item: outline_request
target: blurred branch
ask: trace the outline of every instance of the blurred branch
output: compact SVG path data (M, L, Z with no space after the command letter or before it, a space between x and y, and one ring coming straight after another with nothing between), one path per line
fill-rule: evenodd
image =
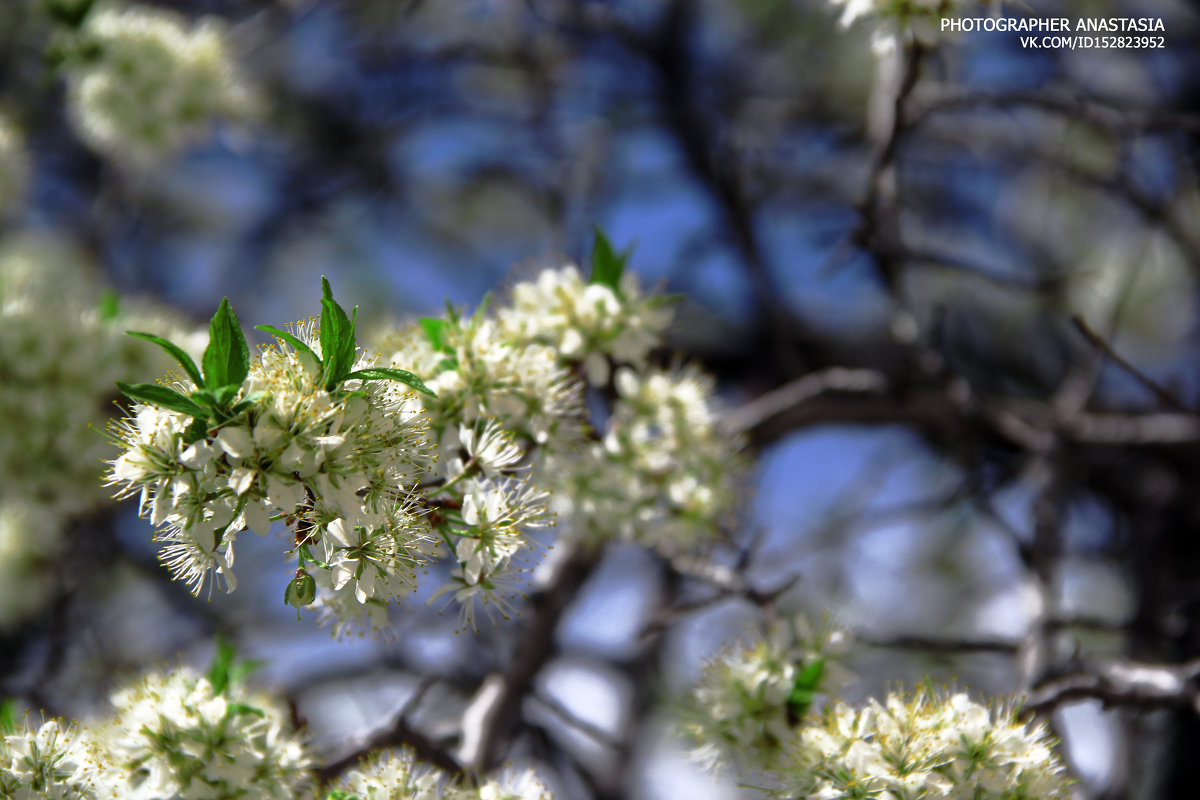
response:
M976 87L965 89L940 87L937 91L923 93L920 99L913 104L912 117L915 124L932 114L966 110L998 110L1024 106L1049 112L1121 133L1137 133L1168 130L1200 134L1200 115L1148 109L1126 109L1096 101L1078 94L1048 91L1021 91L993 92L981 91Z
M612 733L590 722L579 717L554 697L544 692L537 692L531 695L532 699L549 710L566 725L579 731L598 743L610 749L618 748L620 744L614 737Z
M1142 709L1189 706L1200 712L1200 658L1176 666L1126 661L1113 661L1097 665L1091 669L1052 678L1037 685L1028 695L1022 707L1023 716L1047 714L1070 702L1091 699L1100 700L1107 707L1117 706Z
M1152 394L1160 403L1180 411L1189 412L1194 411L1172 392L1155 381L1114 350L1110 343L1092 329L1082 317L1075 315L1071 319L1073 325L1088 342L1092 346L1132 377Z
M427 677L405 702L399 711L394 722L354 742L345 755L320 767L315 771L322 785L336 780L345 771L358 764L361 759L369 753L378 749L405 747L413 751L418 759L438 767L457 777L464 776L465 769L452 753L447 742L436 740L411 725L408 720L408 716L422 700L435 681Z
M853 637L855 641L873 647L881 648L908 649L953 654L986 653L995 653L1012 656L1016 653L1018 645L1016 641L1008 639L962 639L909 635L882 637L856 632Z
M486 678L463 714L463 735L458 757L464 765L482 772L488 771L496 762L520 716L524 699L533 686L534 679L555 652L555 634L561 616L595 567L599 554L591 549L562 540L551 553L552 560L543 565L544 572L539 584L529 598L512 659L503 672L493 673Z

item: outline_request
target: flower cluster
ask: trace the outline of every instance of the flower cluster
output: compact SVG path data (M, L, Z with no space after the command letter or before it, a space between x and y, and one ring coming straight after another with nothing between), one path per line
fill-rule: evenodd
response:
M374 362L352 343L335 353L330 341L310 323L300 325L251 361L234 314L224 302L212 323L203 376L190 360L182 362L190 378L180 378L171 388L146 384L121 388L139 401L132 416L115 425L115 435L124 452L113 461L109 479L124 494L138 494L141 509L159 529L160 556L175 577L199 594L218 575L233 589L234 546L237 534L246 528L265 536L274 516L292 523L299 572L290 593L322 590L324 602L346 613L380 595L384 603L415 585L414 572L428 548L428 527L415 503L414 487L432 463L425 426L410 393L385 380L369 380ZM307 565L320 565L315 577L304 570ZM330 375L337 355L339 376Z
M52 718L33 730L27 724L0 737L0 799L9 800L106 800L117 796L109 782L109 777L97 752L98 748L87 733Z
M310 759L300 740L289 729L285 712L266 696L251 694L231 683L219 691L209 679L183 669L168 673L151 673L113 696L115 714L103 736L105 763L113 774L111 779L131 796L150 799L201 798L208 800L290 799L308 784Z
M245 116L250 104L248 94L233 68L224 28L212 18L191 26L178 14L154 8L109 6L96 9L87 16L80 34L89 52L96 54L70 74L68 101L71 117L79 134L88 145L108 157L137 166L146 166L169 157L190 143L204 139L214 118Z
M947 798L956 800L1048 800L1071 797L1069 779L1043 724L1021 722L1015 706L1004 704L990 708L974 701L962 692L946 696L927 687L909 695L892 693L883 704L873 700L861 710L840 703L803 728L791 741L780 767L774 772L778 784L771 794L781 800L797 798L843 798L876 797L888 800Z
M27 183L29 166L20 134L3 115L0 115L0 214L4 213L19 200Z
M584 439L582 387L560 363L556 351L545 345L523 344L507 336L503 328L480 312L468 317L452 312L447 319L429 319L382 336L375 346L395 365L412 370L423 376L437 396L420 398L442 447L452 451L461 443L460 426L473 427L489 418L495 420L502 430L521 439L526 444L552 450L570 449Z
M532 769L517 771L509 770L497 777L489 777L476 786L452 781L445 775L434 768L418 765L410 752L382 754L351 771L341 780L341 788L329 792L326 800L550 800L551 794Z
M642 296L635 276L623 271L624 263L598 235L591 280L586 283L575 265L546 270L534 279L513 286L511 303L497 309L494 320L481 311L472 316L432 320L384 335L376 346L397 365L405 365L427 378L438 397L420 397L444 450L461 447L463 427L486 415L498 421L497 446L505 434L515 438L507 452L512 465L531 467L537 481L554 495L553 506L574 536L596 543L619 537L673 552L711 538L736 504L741 466L738 441L721 430L713 399L713 381L694 367L665 370L649 365L648 356L658 346L672 315L662 296ZM583 398L590 389L596 402L608 404L601 414L591 413L591 431L586 428ZM452 471L459 462L447 460L443 467Z
M631 365L637 369L645 368L648 352L661 344L661 336L673 318L663 296L643 296L634 273L624 272L616 285L586 281L574 264L559 269L545 270L533 281L519 283L513 290L511 307L499 311L499 322L506 338L522 344L536 343L551 346L563 360L581 363L590 385L603 386L609 382L612 363Z
M270 697L249 691L231 679L235 667L230 650L205 677L185 668L147 674L112 695L113 714L83 726L67 725L54 718L32 727L26 722L6 728L0 718L0 800L288 800L317 797L312 757L289 723L286 712ZM319 795L329 800L550 800L551 793L533 770L504 769L500 774L469 782L417 763L409 751L379 752L342 776L337 787Z
M448 411L421 379L407 370L383 366L356 346L353 320L337 305L325 281L320 326L308 321L287 331L264 326L278 340L251 360L235 316L224 302L213 319L203 372L185 356L179 359L186 375L170 386L120 384L123 392L138 401L133 415L116 425L114 435L123 452L112 463L109 479L121 495L139 495L141 511L158 527L162 561L197 594L219 576L232 589L235 540L244 528L266 534L274 518L290 524L297 570L284 599L298 608L314 603L339 634L354 627L383 627L388 602L416 588L416 572L442 549L459 564L445 591L453 591L471 625L475 600L506 610L504 594L512 561L528 549L527 530L549 524L545 494L534 488L525 473L510 469L523 453L500 426L492 407L503 403L490 393L467 421L461 404ZM172 344L157 337L138 334L171 351ZM412 388L420 392L432 411L427 415Z
M0 799L13 800L115 800L126 797L147 800L286 800L302 796L311 784L311 759L299 738L291 730L285 713L271 699L226 681L221 685L184 669L147 675L113 695L114 715L78 729L51 718L34 729L26 723L0 739Z
M0 375L0 417L4 429L0 439L0 498L18 497L36 505L52 518L85 512L105 502L105 493L100 485L101 461L107 452L104 439L91 428L103 428L115 392L113 382L133 371L162 370L170 363L125 337L123 331L130 326L171 334L187 343L187 336L159 309L132 301L119 302L92 275L84 258L64 241L42 236L12 236L0 245Z
M559 511L569 518L578 535L591 539L624 538L670 553L688 549L696 543L714 538L722 521L735 509L741 476L740 443L721 429L713 400L712 378L691 366L673 370L618 368L614 381L616 392L605 428L583 453L573 458L550 458L550 469L558 478Z
M493 620L511 615L529 557L543 546L531 533L565 517L571 535L597 543L620 537L674 552L711 538L736 505L739 443L719 428L711 380L693 367L664 371L647 363L668 316L655 298L642 298L620 260L605 246L586 285L572 266L514 288L514 304L490 315L486 305L470 316L456 312L381 334L371 356L356 346L355 321L337 305L325 281L321 318L284 330L260 325L277 339L253 359L227 302L214 315L202 370L164 338L135 332L173 354L184 371L166 384L119 385L138 405L113 431L122 452L112 463L109 480L121 496L139 496L140 510L158 529L162 561L197 594L222 579L232 589L235 539L244 528L264 534L274 519L291 525L296 574L284 599L298 608L314 603L336 631L385 625L387 602L415 588L418 569L442 556L454 563L448 579L429 600L450 594L460 606L463 625L475 628L477 607ZM543 290L556 298L562 320L538 330L532 300Z
M682 708L681 734L693 744L692 758L712 770L733 763L743 770L754 770L773 764L807 714L817 695L838 688L840 669L835 660L843 651L847 634L827 623L814 627L800 614L770 624L764 635L755 636L751 641L723 649L705 665L695 688Z

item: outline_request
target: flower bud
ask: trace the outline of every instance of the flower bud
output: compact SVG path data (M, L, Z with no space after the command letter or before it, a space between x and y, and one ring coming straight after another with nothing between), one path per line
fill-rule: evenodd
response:
M309 605L315 600L316 592L316 580L302 568L296 570L295 577L290 581L285 590L285 603L294 606L299 610L302 606Z

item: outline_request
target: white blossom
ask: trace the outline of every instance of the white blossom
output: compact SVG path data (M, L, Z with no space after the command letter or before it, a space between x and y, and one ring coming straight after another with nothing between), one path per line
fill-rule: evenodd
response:
M249 110L250 98L233 65L224 27L213 17L191 25L175 12L141 6L111 6L100 7L88 15L81 35L99 52L97 57L71 72L66 100L78 134L91 147L106 156L134 166L146 166L162 160L206 136L214 118L244 116Z
M100 728L107 761L120 771L126 796L154 800L183 800L191 798L214 800L286 800L299 795L311 780L307 771L312 762L300 739L289 729L285 712L266 696L248 693L233 682L218 694L208 679L182 669L167 673L151 673L113 695L114 717Z
M610 361L640 368L645 366L648 352L661 343L662 334L671 321L672 313L661 296L643 296L635 275L625 271L619 283L619 293L609 286L585 281L576 265L567 265L561 268L543 270L535 280L519 283L512 289L512 304L499 312L500 325L507 336L520 343L540 343L554 348L563 359L583 364L589 383L598 386L607 385L610 375Z

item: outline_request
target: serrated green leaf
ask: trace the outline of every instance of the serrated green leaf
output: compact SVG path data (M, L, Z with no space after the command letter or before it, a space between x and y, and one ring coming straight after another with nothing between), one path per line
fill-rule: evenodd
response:
M412 373L401 369L374 367L352 372L346 376L345 380L356 379L367 381L372 380L391 380L403 383L420 392L436 398L436 394L426 386L420 378Z
M213 661L206 675L213 689L213 693L218 695L223 693L229 684L230 670L236 656L236 647L233 643L221 636L216 636L216 650Z
M154 405L199 419L207 418L207 411L184 395L175 390L156 384L143 383L139 384L129 384L117 381L116 385L121 392L133 400Z
M620 296L619 288L620 280L626 265L632 253L632 246L619 253L615 251L610 241L601 229L597 226L594 230L595 234L592 251L592 271L590 279L590 283L607 286Z
M336 304L333 297L330 283L326 277L322 275L321 280L322 287L321 314L319 332L319 341L322 352L322 365L323 375L328 377L330 365L333 359L336 345L340 338L340 333L336 316Z
M320 335L324 359L323 366L323 374L326 390L331 391L343 380L353 365L356 349L355 335L357 307L352 310L355 318L351 319L333 297L330 285L327 279L322 277L323 298Z
M356 358L357 350L356 336L357 310L358 306L353 306L351 314L348 330L344 331L339 346L339 369L338 382L341 382L341 374L349 372L352 368Z
M152 333L133 331L125 331L129 336L157 344L169 354L174 357L194 384L199 387L205 385L200 370L190 356L179 346L162 337Z
M257 325L254 329L269 333L285 342L294 348L296 351L306 353L312 357L315 361L320 362L315 353L305 342L294 335L284 330L268 325Z
M204 386L213 391L229 385L241 385L249 371L249 349L236 317L227 298L223 299L210 323L210 339L202 358Z

